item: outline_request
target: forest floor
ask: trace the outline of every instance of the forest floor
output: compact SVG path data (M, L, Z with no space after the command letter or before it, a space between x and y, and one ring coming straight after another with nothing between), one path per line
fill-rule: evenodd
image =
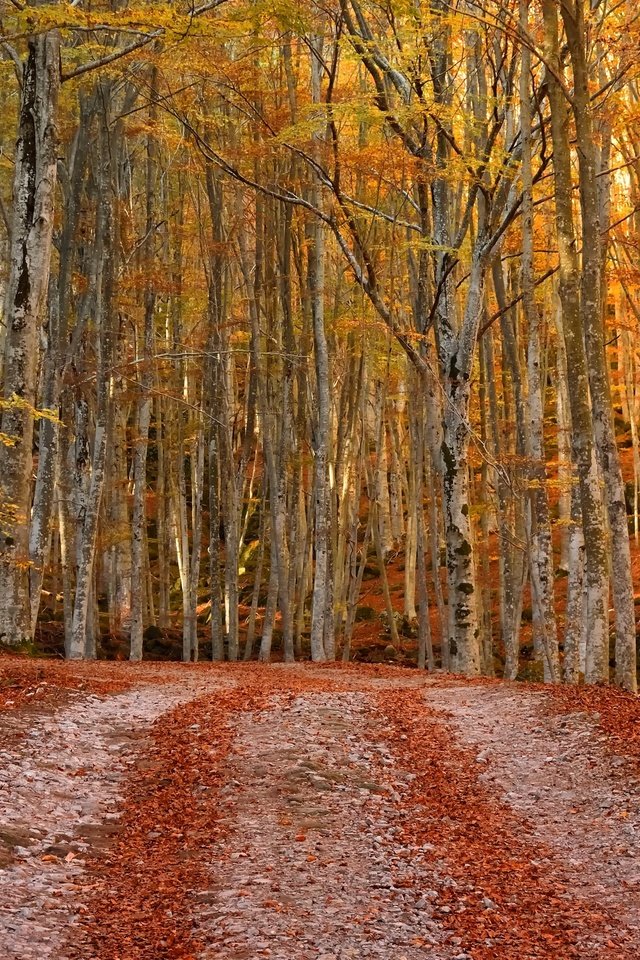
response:
M0 658L0 956L6 960L330 960L470 960L627 960L640 954L640 700L614 691L550 688L434 676L387 666L80 664Z

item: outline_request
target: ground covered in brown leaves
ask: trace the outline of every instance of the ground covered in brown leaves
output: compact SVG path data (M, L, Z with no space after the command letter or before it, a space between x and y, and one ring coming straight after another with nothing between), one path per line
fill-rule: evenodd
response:
M1 658L0 671L0 955L7 960L248 960L388 960L626 960L640 953L640 709L638 699L607 690L561 690L430 677L389 667L130 664L69 664Z

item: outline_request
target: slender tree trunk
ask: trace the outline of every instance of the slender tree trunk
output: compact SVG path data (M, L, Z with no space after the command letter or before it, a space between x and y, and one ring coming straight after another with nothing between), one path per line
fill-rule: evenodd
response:
M259 652L259 661L269 663L271 655L271 649L274 625L278 599L278 587L279 581L277 565L277 548L273 537L271 543L269 584Z
M321 661L335 655L332 642L333 624L333 609L330 616L331 624L326 623L328 594L334 595L331 577L331 562L329 465L328 460L330 421L331 414L329 358L324 315L325 281L325 261L324 224L316 218L311 227L311 243L308 260L308 275L311 305L317 398L317 419L315 431L314 460L315 531L314 542L315 564L312 606L311 633L311 655L313 661ZM312 80L312 102L320 103L320 88L322 73L322 38L316 37L313 42L316 53L311 62ZM314 184L312 191L312 202L317 206L321 201L320 188ZM329 639L328 650L324 639Z
M153 384L154 325L156 298L152 276L153 260L155 206L156 150L153 127L156 120L156 108L155 103L157 80L154 67L150 82L151 104L149 112L149 122L152 129L147 138L146 183L145 264L148 276L144 297L144 321L139 373L140 383L140 398L138 402L135 429L133 465L133 501L131 539L132 578L131 591L130 660L137 661L142 660L143 650L144 616L143 593L143 554L146 529L147 459L152 408L151 392Z
M529 79L531 58L529 48L523 44L521 54L520 102L522 150L522 255L521 261L522 305L528 333L527 356L528 388L528 407L527 454L529 462L529 507L528 511L532 602L537 609L537 621L543 658L544 680L557 683L560 679L559 656L555 613L553 551L543 435L544 415L544 391L541 367L541 319L535 299L533 249L533 182L532 178L531 117ZM529 27L529 0L520 0L520 24L524 34Z

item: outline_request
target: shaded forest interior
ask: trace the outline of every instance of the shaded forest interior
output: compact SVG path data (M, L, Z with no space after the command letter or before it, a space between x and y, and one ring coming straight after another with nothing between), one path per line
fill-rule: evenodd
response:
M466 674L637 687L636 627L640 553L640 399L639 314L640 148L638 133L638 12L628 3L540 0L470 3L343 0L316 2L7 2L2 2L0 208L2 419L0 427L0 639L4 646L82 658L387 660Z

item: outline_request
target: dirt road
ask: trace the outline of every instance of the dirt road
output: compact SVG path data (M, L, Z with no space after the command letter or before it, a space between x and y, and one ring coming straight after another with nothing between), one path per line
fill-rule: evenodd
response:
M624 960L640 954L640 823L638 761L609 737L599 712L522 685L474 684L386 668L141 665L64 666L65 697L22 694L0 712L0 955L7 960L251 960L262 957L278 960L420 960L525 960L529 958ZM640 722L636 702L627 700L623 708ZM62 680L34 680L53 692ZM84 681L72 684L74 668Z

